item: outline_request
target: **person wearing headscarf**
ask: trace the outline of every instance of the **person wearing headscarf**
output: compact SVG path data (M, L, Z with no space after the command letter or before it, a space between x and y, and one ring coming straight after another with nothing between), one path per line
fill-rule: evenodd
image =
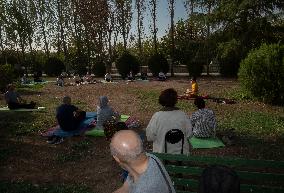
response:
M107 122L107 121L112 119L113 117L116 118L118 117L118 115L113 109L113 108L108 105L109 100L108 99L106 96L100 96L99 99L99 105L97 107L97 122L96 127L99 129L104 129L103 126L103 124Z

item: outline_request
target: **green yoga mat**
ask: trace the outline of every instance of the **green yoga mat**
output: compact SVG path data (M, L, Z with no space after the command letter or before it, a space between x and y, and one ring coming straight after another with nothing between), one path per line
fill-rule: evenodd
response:
M97 137L103 137L105 136L104 131L105 130L95 128L91 130L86 132L85 135ZM131 116L125 115L121 115L120 120L120 121L124 122L128 121L126 120Z
M193 149L197 149L208 148L208 149L210 148L223 147L225 146L221 140L217 138L202 138L204 139L200 138L192 137L193 138L189 138L188 141L191 145Z
M2 107L1 109L0 107L0 111L11 112L28 112L37 111L41 111L45 109L45 107L39 107L35 109L17 109L11 110L7 107Z

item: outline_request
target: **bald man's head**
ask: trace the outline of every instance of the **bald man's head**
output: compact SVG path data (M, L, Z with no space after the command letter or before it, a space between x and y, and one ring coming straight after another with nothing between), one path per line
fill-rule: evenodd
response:
M111 153L112 155L117 157L121 161L126 162L128 163L137 159L143 152L143 146L142 141L138 134L133 131L129 130L121 130L116 133L113 137L111 141L110 146Z

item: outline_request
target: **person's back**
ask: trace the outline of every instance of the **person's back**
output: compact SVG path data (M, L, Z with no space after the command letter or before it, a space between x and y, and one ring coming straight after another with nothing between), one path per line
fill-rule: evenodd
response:
M78 108L73 105L69 104L71 103L71 99L70 98L70 103L65 103L59 106L57 109L56 117L58 121L58 123L61 129L65 131L71 131L77 129L78 124L74 116L74 114Z
M193 135L196 137L203 138L214 137L215 135L215 130L217 126L217 124L214 112L212 110L205 108L205 101L201 98L199 97L195 99L194 104L197 106L198 110L192 114L190 118L193 128Z
M19 103L18 96L19 96L17 92L13 90L8 90L4 95L5 100L8 105L12 103Z
M179 110L174 110L172 111L160 111L155 113L152 117L146 129L147 140L152 141L153 141L153 152L164 153L165 153L165 136L167 132L173 129L178 129L182 131L186 140L186 138L191 136L192 134L192 130L190 121L188 117L183 111ZM174 144L168 144L167 147L167 153L178 154L180 154L181 150L181 142ZM185 154L189 153L189 145L188 143L184 143L183 149Z
M97 122L96 127L99 129L103 129L104 122L105 124L108 120L112 119L115 114L114 110L108 105L108 98L105 96L100 96L99 99L99 104L97 108Z
M172 185L172 183L168 174L166 170L160 160L155 156L151 154L147 154L147 155L149 159L147 168L145 172L140 176L138 181L134 182L132 178L129 175L126 181L129 185L130 189L129 188L129 193L145 193L149 192L154 193L174 193L175 191Z

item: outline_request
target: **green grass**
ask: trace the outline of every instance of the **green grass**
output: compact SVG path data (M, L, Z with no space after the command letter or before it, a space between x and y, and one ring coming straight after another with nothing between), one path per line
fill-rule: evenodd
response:
M84 140L73 144L72 145L70 149L71 150L65 151L67 152L57 154L56 158L55 159L57 162L62 164L68 162L77 161L81 159L86 156L89 152L89 151L92 146L92 142L88 140Z
M223 119L219 120L218 121L218 125L221 130L223 130L229 128L235 128L240 135L248 136L252 136L263 139L267 138L271 138L275 137L284 136L284 117L279 116L279 115L264 113L265 112L245 111L240 112L238 111L233 111L231 112L226 114L226 115Z
M11 183L13 182L0 181L0 192L3 193L91 193L93 192L89 188L84 185L34 185L29 183L23 182L19 182Z

